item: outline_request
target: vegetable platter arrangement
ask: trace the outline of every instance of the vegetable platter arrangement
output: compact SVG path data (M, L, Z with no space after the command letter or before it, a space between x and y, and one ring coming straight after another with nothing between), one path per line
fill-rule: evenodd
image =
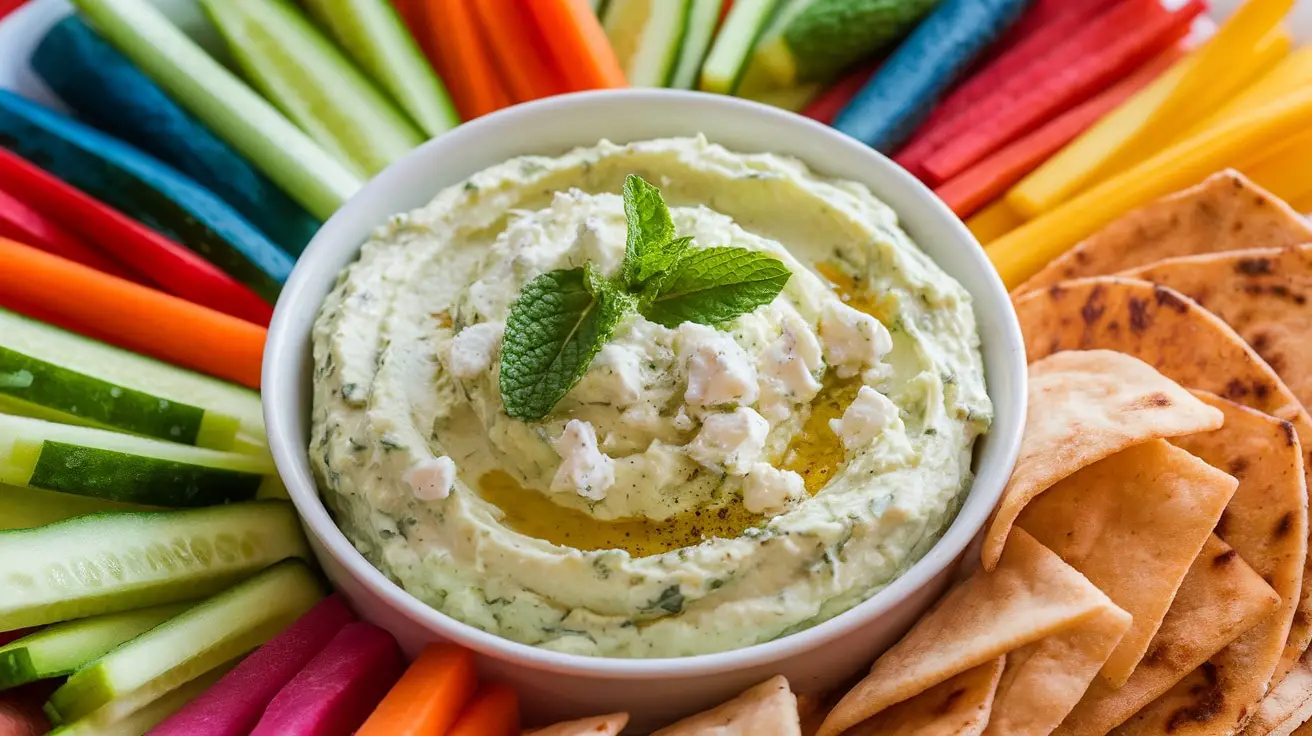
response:
M0 731L4 734L517 734L515 693L477 678L469 652L433 646L408 666L390 635L355 618L321 583L267 452L258 393L265 329L282 283L315 230L367 179L428 138L509 105L558 94L628 86L662 86L738 95L803 112L890 155L937 192L974 230L1009 286L1016 286L1070 248L1130 211L1229 166L1306 213L1312 204L1312 53L1295 39L1309 8L1289 0L1246 0L1217 28L1204 1L1109 0L407 0L0 0L0 73L0 477ZM759 713L779 689L767 688L719 716ZM623 719L604 718L558 733L616 733Z

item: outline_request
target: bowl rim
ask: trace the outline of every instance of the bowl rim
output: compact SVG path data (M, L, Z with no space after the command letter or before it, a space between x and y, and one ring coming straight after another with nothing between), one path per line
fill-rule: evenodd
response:
M663 88L577 92L513 106L464 124L421 145L369 181L321 227L294 268L277 303L264 353L262 402L272 456L317 554L326 554L390 608L436 636L482 654L548 672L625 679L649 679L711 675L767 665L801 655L871 623L948 570L976 540L1000 498L1018 455L1026 411L1024 346L1018 319L1003 283L969 229L927 187L887 157L828 126L796 114L745 99ZM814 136L880 172L864 178L866 182L885 180L919 200L952 233L960 256L984 273L985 292L971 291L977 316L992 312L1000 332L991 339L1002 341L1012 395L994 395L1002 376L989 376L989 393L996 409L987 447L996 471L984 487L982 462L955 518L930 550L883 589L846 611L806 629L743 648L681 657L641 658L602 657L559 652L513 641L457 620L420 601L378 570L351 544L329 515L310 470L306 451L291 441L297 421L293 396L304 390L303 369L291 346L305 337L295 329L293 311L320 309L321 298L310 290L309 261L347 249L335 232L378 191L390 189L416 161L433 159L452 147L477 146L485 131L512 124L531 130L532 118L569 109L613 105L672 105L681 103L715 107L718 115L761 117L796 130L797 135ZM1004 411L1013 414L1006 436L994 434ZM968 504L980 492L986 504ZM354 243L349 248L354 254L363 243Z

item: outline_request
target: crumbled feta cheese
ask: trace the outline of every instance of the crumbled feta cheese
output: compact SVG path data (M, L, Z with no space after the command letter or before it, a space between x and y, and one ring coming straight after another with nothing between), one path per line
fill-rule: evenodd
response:
M614 341L602 347L582 379L571 392L574 399L582 403L593 403L627 406L637 403L642 396L644 381L642 368L643 356L631 347Z
M550 486L553 492L574 492L585 498L598 501L603 499L615 480L614 461L598 449L598 440L595 429L591 423L575 419L569 421L555 447L562 460Z
M854 376L867 368L873 368L892 348L892 339L887 329L874 317L840 302L827 304L820 320L819 329L828 362L836 367L839 377L846 378Z
M814 333L792 308L782 315L782 333L764 352L761 373L761 412L772 421L783 421L792 411L793 405L810 402L823 387L814 375L823 365L821 346Z
M723 469L731 474L740 475L758 461L763 453L770 426L767 420L752 409L740 407L731 412L713 414L704 418L701 430L687 448L688 454L695 460L705 466L716 469Z
M805 496L806 492L803 478L797 472L775 468L768 463L759 462L752 465L745 478L743 486L743 503L747 511L757 514L776 514L785 510L789 502Z
M859 448L869 444L887 428L899 421L899 409L890 399L869 386L862 386L853 402L849 405L840 419L830 419L830 427L841 439L848 450Z
M409 485L415 498L422 501L432 501L444 499L448 497L456 479L457 468L453 460L445 456L434 458L427 458L416 463L403 474L402 480Z
M755 366L741 346L729 335L707 326L690 323L684 323L678 327L680 351L684 357L689 386L683 398L688 405L706 407L735 403L747 405L754 403L759 395Z
M675 429L686 432L691 430L695 426L695 422L691 415L687 412L687 406L680 406L672 422Z
M473 379L483 374L490 368L501 343L504 332L504 325L499 322L487 322L469 326L459 332L451 342L448 368L457 379Z

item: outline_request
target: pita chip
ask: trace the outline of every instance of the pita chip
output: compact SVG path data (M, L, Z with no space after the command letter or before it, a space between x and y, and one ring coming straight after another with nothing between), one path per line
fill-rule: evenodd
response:
M1298 730L1312 718L1312 665L1305 660L1301 660L1275 688L1262 701L1257 712L1248 723L1242 736L1288 736Z
M562 723L536 730L525 732L524 736L618 736L628 722L629 717L627 713L618 713L600 716Z
M1312 331L1312 244L1285 250L1251 250L1166 260L1149 265L1125 276L1163 285L1185 294L1232 327L1284 381L1305 407L1312 406L1312 342L1306 338Z
M1285 248L1312 241L1312 226L1288 205L1234 171L1225 171L1212 176L1196 186L1166 197L1127 214L1056 259L1016 290L1016 294L1042 289L1065 280L1110 274L1168 258L1191 255L1258 248Z
M819 736L835 736L966 671L988 663L1029 644L1076 627L1116 607L1112 601L1085 578L1021 529L1014 531L994 572L978 571L951 591L898 643L875 662L869 675L841 699L822 724Z
M1242 633L1254 627L1275 609L1279 601L1270 587L1221 540L1212 534L1192 565L1143 659L1124 686L1116 690L1101 679L1094 681L1077 706L1055 732L1055 736L1099 736L1126 722L1143 708L1156 700ZM1143 727L1154 722L1135 720L1122 727L1125 733L1160 733ZM1179 722L1173 711L1166 720Z
M744 692L734 699L711 710L690 717L656 732L652 736L801 736L800 719L797 700L784 676L776 676Z
M981 736L989 720L991 708L1004 665L1002 657L955 676L910 699L894 705L846 732L844 736Z
M1114 688L1125 684L1148 647L1186 575L1236 489L1237 480L1165 441L1158 438L1126 449L1059 482L1028 505L1016 523L1084 575L1135 620L1100 672Z
M1042 492L1069 475L1126 448L1156 438L1179 436L1218 428L1222 421L1221 413L1197 400L1186 390L1139 359L1106 349L1057 353L1033 363L1029 369L1029 406L1044 409L1029 412L1019 458L984 540L982 560L986 569L995 568L1011 527L1024 507Z

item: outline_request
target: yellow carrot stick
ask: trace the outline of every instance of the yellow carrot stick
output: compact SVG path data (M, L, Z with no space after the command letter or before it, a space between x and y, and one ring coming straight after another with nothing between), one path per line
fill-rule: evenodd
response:
M1277 143L1277 147L1253 159L1253 163L1241 164L1238 168L1256 183L1276 196L1287 201L1296 200L1312 194L1312 132L1306 132L1291 140Z
M1008 287L1014 288L1062 253L1130 210L1196 183L1217 170L1237 164L1252 150L1268 150L1274 143L1305 131L1312 122L1312 89L1305 89L1233 121L1182 142L1101 183L989 244L986 251Z
M1021 214L1031 218L1050 210L1089 187L1123 171L1183 135L1188 128L1239 91L1261 68L1254 68L1270 55L1287 53L1289 38L1276 28L1294 0L1248 0L1210 41L1064 149L1007 193L1007 201Z
M1293 51L1240 94L1233 98L1214 113L1196 125L1189 133L1189 136L1220 122L1237 117L1280 98L1303 87L1312 85L1312 45Z
M1018 227L1024 224L1025 220L1002 198L989 205L973 216L966 220L967 227L982 245L986 245Z

